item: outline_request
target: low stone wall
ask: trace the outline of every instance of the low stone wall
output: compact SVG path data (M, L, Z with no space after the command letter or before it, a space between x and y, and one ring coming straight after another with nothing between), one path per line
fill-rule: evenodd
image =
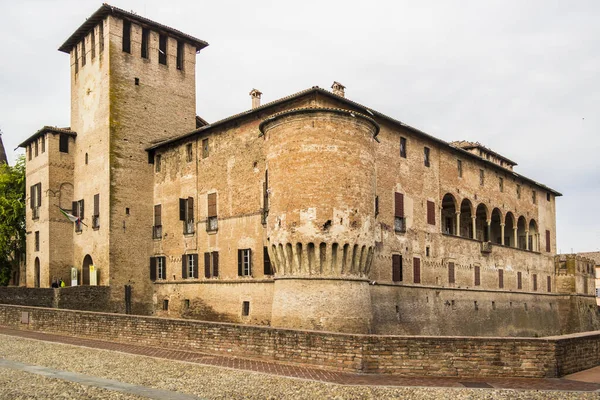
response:
M55 289L51 288L37 288L15 287L0 287L0 304L9 304L40 307L55 307L56 305Z
M1 287L0 288L0 304L8 304L38 307L60 308L65 309L92 311L101 311L108 312L112 311L109 307L111 288L107 286L76 286L56 289L52 288Z
M353 372L399 374L405 376L508 377L522 377L535 378L560 376L600 364L600 332L540 338L439 337L359 335L293 330L212 322L41 308L7 305L0 305L0 325L15 328L168 348L194 350L211 353L308 364ZM30 323L22 324L22 312L28 313Z

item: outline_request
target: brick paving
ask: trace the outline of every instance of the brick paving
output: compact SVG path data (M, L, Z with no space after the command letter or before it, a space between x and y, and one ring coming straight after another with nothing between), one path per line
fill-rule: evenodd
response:
M17 330L0 326L0 334L18 337L119 352L125 353L200 364L275 375L345 385L387 386L410 387L439 387L513 389L536 390L582 391L600 391L600 384L560 378L533 379L527 378L473 378L405 377L394 375L372 374L362 374L339 372L326 369L279 362L210 354L196 351L179 350L144 346L45 333L37 331Z

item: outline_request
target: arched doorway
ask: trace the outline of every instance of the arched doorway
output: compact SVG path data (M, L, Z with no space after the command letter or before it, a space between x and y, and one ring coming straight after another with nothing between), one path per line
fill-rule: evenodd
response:
M502 244L502 230L501 228L502 218L500 210L498 208L494 208L491 215L490 231L491 236L489 240L494 243L498 244Z
M514 215L511 211L506 214L505 221L505 246L517 247L516 246L515 239L514 237L515 219Z
M442 219L441 217L442 225L442 233L453 235L459 234L456 231L456 215L457 207L455 197L451 194L447 193L442 200Z
M93 265L93 261L90 255L89 254L84 257L82 269L82 285L89 285L90 283L90 266Z
M41 272L40 269L40 261L38 257L35 258L34 267L34 287L39 288L40 286L40 276Z
M529 244L529 250L534 251L539 251L539 237L537 225L536 220L532 219L529 224L529 238L528 236Z
M485 242L489 241L489 233L487 227L487 219L488 211L486 206L481 202L476 209L476 239Z
M473 208L472 204L469 199L465 199L461 202L460 215L460 236L467 238L473 238L473 225L472 220Z
M526 221L524 217L520 216L518 220L517 226L518 248L522 249L526 249Z

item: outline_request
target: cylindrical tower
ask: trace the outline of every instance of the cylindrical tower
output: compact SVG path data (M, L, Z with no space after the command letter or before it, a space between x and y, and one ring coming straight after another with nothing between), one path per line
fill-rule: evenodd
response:
M268 248L275 275L274 297L271 322L273 326L346 332L368 333L371 327L372 311L367 277L373 256L374 246L375 156L375 139L380 127L373 119L349 110L322 108L302 108L277 114L262 122L260 128L265 137L269 199L267 223Z

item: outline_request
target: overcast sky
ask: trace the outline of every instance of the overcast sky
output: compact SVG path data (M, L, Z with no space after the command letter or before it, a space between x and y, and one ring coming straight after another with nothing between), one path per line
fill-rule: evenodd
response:
M140 14L204 40L210 44L197 58L197 114L211 122L250 108L249 91L254 87L262 91L264 103L316 85L329 89L334 79L346 85L347 97L447 141L462 139L478 141L520 164L514 170L565 194L557 200L558 248L560 252L600 251L600 2L596 1L379 1L237 1L115 0L112 5ZM0 127L11 164L15 158L14 147L44 125L68 126L70 109L69 57L56 49L101 5L101 1L77 0L0 1Z

